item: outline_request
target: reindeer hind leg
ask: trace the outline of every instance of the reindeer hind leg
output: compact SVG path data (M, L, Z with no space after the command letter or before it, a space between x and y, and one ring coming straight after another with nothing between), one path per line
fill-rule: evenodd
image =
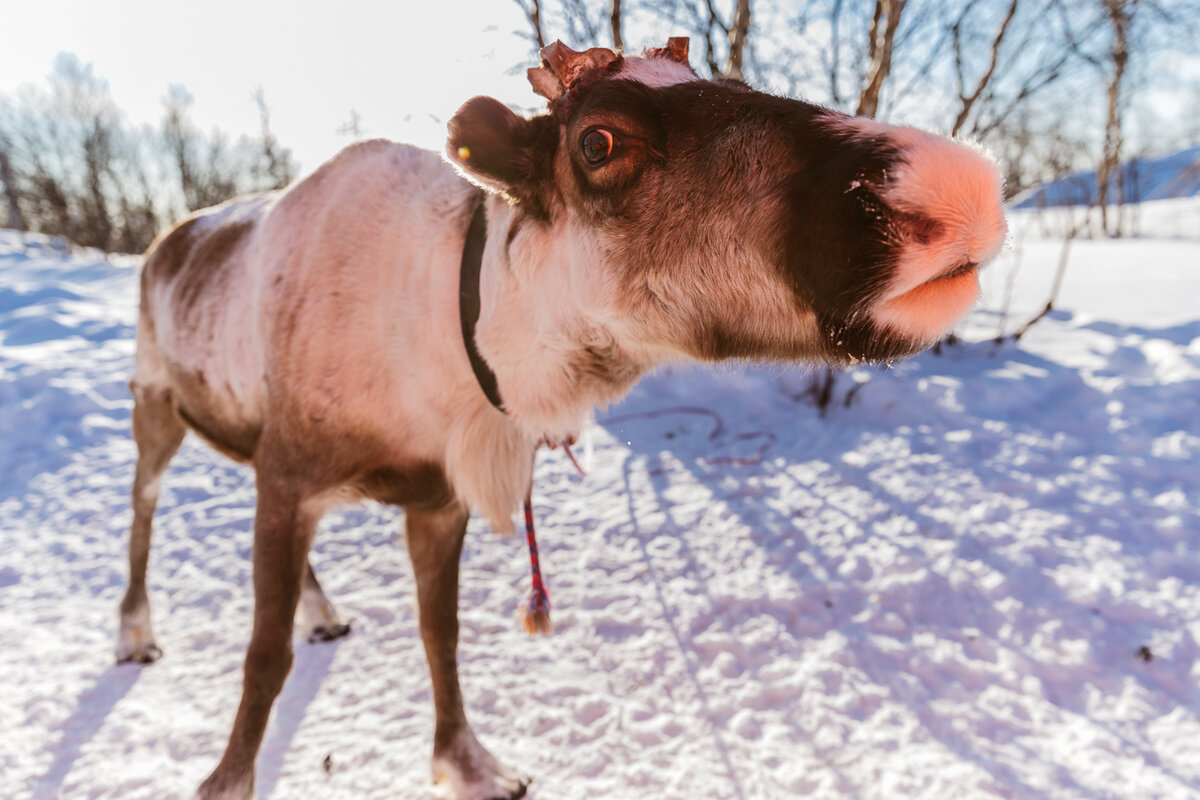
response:
M350 624L341 619L320 585L314 571L310 560L304 577L299 604L299 618L306 631L306 638L311 643L332 641L345 636L350 632Z
M155 642L151 624L150 606L145 584L152 529L152 519L157 503L162 475L185 435L186 428L174 412L169 388L162 386L146 386L135 381L130 384L135 401L132 416L133 434L138 450L138 455L131 497L133 512L129 543L129 584L119 608L120 623L116 655L118 663L128 662L149 663L161 657L161 651Z

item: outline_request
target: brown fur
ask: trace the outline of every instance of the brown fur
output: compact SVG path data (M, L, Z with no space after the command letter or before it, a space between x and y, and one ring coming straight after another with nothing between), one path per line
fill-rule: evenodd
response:
M410 467L400 468L388 467L371 470L351 482L352 487L363 496L378 502L392 504L418 510L435 510L451 506L455 501L453 490L443 468L434 464L418 464Z
M211 292L211 286L225 278L221 266L234 263L232 257L237 250L245 245L248 235L255 229L256 219L230 221L196 238L186 262L179 267L179 273L189 277L178 284L179 308L186 317L196 313L202 313L202 309L196 307Z
M175 395L180 399L175 402L175 410L188 426L219 452L241 463L248 463L252 460L261 432L257 427L240 425L235 421L224 419L217 410L221 407L220 401L208 384L202 371L192 372L177 367L172 369L173 382L177 389Z

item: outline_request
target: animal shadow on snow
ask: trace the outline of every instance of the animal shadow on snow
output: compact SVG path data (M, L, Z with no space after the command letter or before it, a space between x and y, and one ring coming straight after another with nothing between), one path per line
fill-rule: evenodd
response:
M1193 430L1200 415L1200 380L1164 378L1176 357L1155 341L1183 347L1200 338L1200 322L1159 330L1095 323L1075 329L1104 338L1091 377L1013 345L965 344L940 357L927 353L888 372L873 373L848 410L837 402L825 420L790 387L792 377L762 370L731 378L727 373L651 377L625 404L600 417L599 424L628 448L621 469L632 525L658 604L705 714L715 720L699 668L707 660L696 634L738 636L738 628L753 616L771 616L781 631L768 658L799 659L806 646L831 634L844 639L847 662L890 701L902 703L930 736L1019 796L1038 793L1011 764L1041 764L1078 786L1030 737L1019 762L1010 757L1018 739L1000 731L1012 721L996 717L994 741L954 726L945 704L977 708L1002 653L1041 677L1040 695L1027 699L1087 717L1089 686L1117 697L1129 677L1141 683L1165 706L1198 707L1200 696L1188 673L1200 650L1189 632L1140 607L1121 591L1090 604L1071 598L1051 573L1079 558L1056 547L1056 540L1108 536L1151 573L1167 548L1155 531L1166 512L1139 496L1139 485L1152 494L1194 481L1188 458L1151 452L1150 442L1162 430ZM1064 639L1086 639L1092 649L1081 665L1062 664L1027 646L1037 631L1053 621ZM715 596L710 587L730 564L759 564L761 597ZM1170 626L1177 639L1172 662L1150 671L1133 656L1140 643ZM726 731L715 721L708 729L735 797L743 793ZM813 717L783 710L797 744L812 742L816 733L797 720ZM677 557L668 565L656 565L659 537L678 539ZM989 588L959 572L978 564L1003 583ZM1099 486L1116 500L1098 503L1087 470L1105 464ZM1200 580L1195 560L1167 568L1189 583ZM934 658L929 637L961 651L958 659ZM753 417L756 408L783 422L765 430ZM1129 740L1114 724L1091 723L1118 740ZM1042 413L1065 405L1072 413L1055 413L1048 429ZM1000 611L996 601L1012 596L1017 611ZM1062 468L1075 462L1083 465L1064 478Z
M117 666L109 666L97 679L93 686L80 694L74 711L61 727L62 735L56 748L54 757L46 772L35 788L34 798L48 800L59 797L59 790L85 747L103 726L109 715L134 686L140 675L140 671Z
M287 754L311 703L317 698L323 683L330 672L342 639L296 647L295 661L282 690L257 759L257 796L265 798L272 796Z

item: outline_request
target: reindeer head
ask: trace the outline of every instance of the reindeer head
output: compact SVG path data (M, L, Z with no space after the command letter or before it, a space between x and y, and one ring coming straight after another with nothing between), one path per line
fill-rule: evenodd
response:
M992 162L970 148L924 132L847 116L825 108L752 90L740 82L700 79L687 64L687 39L671 39L667 45L631 58L600 47L577 53L556 42L542 51L542 65L529 71L531 85L548 100L548 113L527 120L493 99L479 96L467 102L449 123L448 156L474 181L507 197L516 212L513 225L541 225L568 239L572 277L607 289L606 302L623 337L650 346L656 343L700 359L885 360L917 351L936 340L970 308L978 293L978 268L997 254L1005 235L1001 180Z

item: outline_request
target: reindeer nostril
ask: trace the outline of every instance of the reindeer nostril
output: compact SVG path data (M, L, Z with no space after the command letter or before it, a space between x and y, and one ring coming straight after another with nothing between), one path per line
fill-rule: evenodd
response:
M893 223L901 232L904 237L921 245L928 244L941 236L945 227L943 223L925 214L893 210L891 212Z
M975 271L979 266L977 262L967 261L934 278L933 281L945 280L955 278Z

